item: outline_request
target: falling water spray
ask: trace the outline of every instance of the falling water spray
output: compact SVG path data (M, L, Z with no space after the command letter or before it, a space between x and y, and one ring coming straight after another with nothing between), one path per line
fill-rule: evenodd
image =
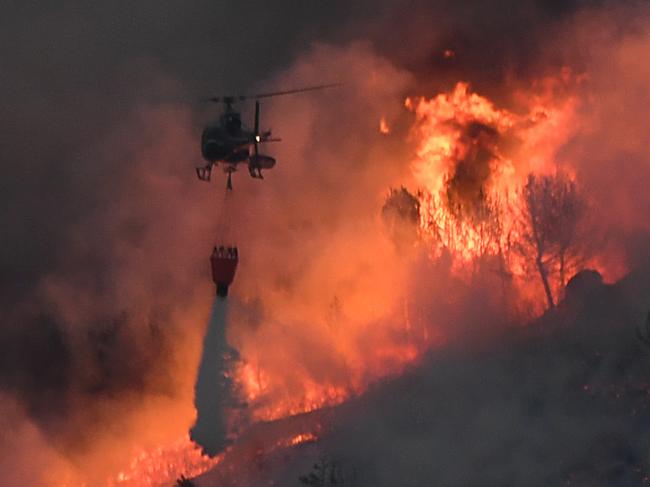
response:
M196 381L194 402L197 413L196 421L190 431L191 439L203 448L203 452L213 457L229 444L226 417L226 412L233 399L231 379L227 375L227 371L231 350L227 343L225 330L228 308L227 300L217 296L214 301L212 311L204 339L201 359Z

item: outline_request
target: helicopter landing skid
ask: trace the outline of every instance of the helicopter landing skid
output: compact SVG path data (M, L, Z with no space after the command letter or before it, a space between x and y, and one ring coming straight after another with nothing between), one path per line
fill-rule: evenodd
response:
M198 179L205 182L209 182L211 178L211 174L212 166L208 165L203 167L198 167L196 168L196 172Z
M257 167L250 167L249 165L249 172L251 177L255 179L264 179L263 174L262 176L261 168Z
M232 183L232 173L236 171L236 167L233 165L231 165L224 168L224 172L228 173L227 174L227 180L226 189L232 191L233 188Z

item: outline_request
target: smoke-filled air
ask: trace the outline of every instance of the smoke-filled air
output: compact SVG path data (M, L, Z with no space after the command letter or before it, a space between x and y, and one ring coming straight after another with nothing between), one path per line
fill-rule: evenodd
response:
M0 484L44 486L293 486L644 485L650 477L650 160L647 147L650 99L650 11L643 1L417 1L336 2L325 5L197 3L193 5L137 1L126 11L107 6L63 5L40 8L17 4L0 23L0 57L7 62L0 84L7 105L0 115L4 239L0 256ZM323 88L260 99L258 150L278 162L255 179L255 167L215 161L209 182L201 181L202 131L228 108L209 97L286 91L305 87ZM254 130L255 98L233 102L246 129Z

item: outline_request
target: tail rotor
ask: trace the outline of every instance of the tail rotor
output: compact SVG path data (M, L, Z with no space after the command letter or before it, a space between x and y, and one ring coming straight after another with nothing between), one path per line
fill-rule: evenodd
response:
M259 129L259 125L260 103L256 99L255 106L255 110L254 133L254 153L256 158L257 158L259 151L258 145L261 140Z
M252 159L249 163L249 171L252 177L262 179L261 169L259 163L259 144L262 139L259 129L260 105L259 101L257 99L255 103L254 136L254 155Z

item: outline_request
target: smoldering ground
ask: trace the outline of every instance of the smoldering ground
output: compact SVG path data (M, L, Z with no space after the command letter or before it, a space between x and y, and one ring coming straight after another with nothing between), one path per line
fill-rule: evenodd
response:
M548 58L558 66L575 56L593 74L592 109L587 112L588 130L565 149L603 203L615 200L617 212L607 212L614 244L624 242L622 256L640 256L647 233L646 156L641 143L646 117L642 109L648 75L636 62L648 48L643 16L621 9L614 20L577 5L539 18L547 3L530 3L504 16L502 4L478 16L476 7L390 5L372 10L327 7L325 25L313 20L311 11L287 16L280 7L258 13L260 38L222 30L250 20L230 10L216 12L207 4L192 12L181 6L136 4L128 15L103 7L35 9L25 3L3 19L3 109L0 155L4 163L2 223L5 229L2 262L3 361L0 375L8 406L24 426L9 435L6 444L44 453L42 472L91 475L100 480L130 456L125 444L159 445L187 429L193 417L191 401L201 330L208 318L211 289L206 260L216 231L213 210L217 204L213 187L201 187L192 178L201 120L195 110L182 104L149 102L141 93L176 99L237 88L274 87L322 82L324 75L346 83L345 91L265 104L264 121L287 140L272 151L282 161L261 187L239 176L235 182L242 209L232 216L240 222L243 258L237 282L245 299L259 301L266 314L231 332L233 342L245 353L279 339L287 348L270 350L265 362L280 369L288 353L299 374L281 386L289 393L301 388L299 377L335 382L348 374L342 357L352 354L362 361L365 337L391 337L391 328L356 333L338 348L329 339L347 336L342 325L333 335L312 324L311 315L324 316L338 297L347 322L380 323L406 270L389 257L390 243L380 238L376 217L388 187L408 180L408 149L393 139L378 139L377 123L381 115L400 126L402 97L442 73L440 79L465 78L506 99L510 74L542 72ZM444 49L459 31L473 41L456 44L457 61L420 71L413 68ZM2 470L33 479L35 467L26 454ZM260 40L274 39L278 46L268 56L259 55ZM434 21L418 30L417 14L425 9ZM547 45L546 31L565 33ZM522 36L531 42L530 51L517 47ZM308 46L312 40L334 41L334 45ZM386 299L381 306L368 302L367 295ZM410 24L408 41L395 42ZM621 140L627 169L620 171ZM482 68L489 62L491 75L484 77ZM401 23L385 12L400 12ZM46 476L34 482L57 483Z

